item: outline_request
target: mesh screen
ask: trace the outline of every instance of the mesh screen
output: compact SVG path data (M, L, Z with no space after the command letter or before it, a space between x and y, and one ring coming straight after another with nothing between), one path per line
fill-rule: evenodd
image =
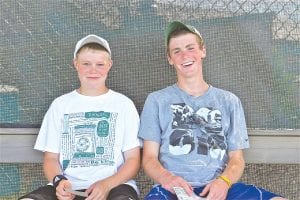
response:
M135 103L140 112L148 93L176 82L175 73L166 61L163 31L170 20L179 20L196 26L204 37L207 48L207 57L204 62L204 72L206 80L214 86L230 90L241 98L245 111L248 128L275 129L299 129L300 109L299 105L300 63L300 2L296 0L163 0L105 0L101 1L91 0L0 0L0 127L39 127L45 113L53 99L78 87L77 75L72 65L73 50L77 40L88 34L97 34L107 39L111 45L114 64L108 80L109 87L130 97Z
M246 183L255 185L281 195L290 200L298 200L300 195L299 185L300 179L300 171L299 164L253 164L247 163L241 181ZM15 200L31 191L36 189L41 186L45 185L47 181L44 177L41 163L0 163L0 182L1 180L0 189L0 200ZM139 174L135 179L139 188L141 200L149 192L154 182L149 177L145 175L144 171L140 170Z

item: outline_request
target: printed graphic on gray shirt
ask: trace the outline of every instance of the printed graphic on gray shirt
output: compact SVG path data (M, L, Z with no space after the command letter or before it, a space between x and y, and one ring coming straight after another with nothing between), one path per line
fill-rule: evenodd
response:
M195 111L189 106L184 103L172 104L171 107L173 114L172 128L173 130L170 136L170 140L169 149L170 153L174 155L183 155L191 153L192 151L196 151L198 155L199 154L204 155L208 155L215 159L222 160L226 152L226 148L225 137L222 128L221 120L222 120L221 112L219 110L208 107L202 107Z

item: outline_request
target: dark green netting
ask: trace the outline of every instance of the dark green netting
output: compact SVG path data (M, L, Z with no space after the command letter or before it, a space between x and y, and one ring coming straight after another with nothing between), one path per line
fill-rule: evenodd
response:
M299 179L300 169L299 164L253 164L247 163L244 174L241 180L242 181L249 184L253 184L284 196L290 200L298 200L300 195L299 184ZM2 178L0 178L1 183L0 186L0 200L14 200L32 190L47 183L44 177L41 164L35 163L9 163L11 164L0 163L0 174ZM153 183L144 173L142 169L136 179L141 195L141 200L149 191Z
M73 89L78 86L76 74L72 66L72 57L74 46L77 40L86 35L92 33L102 36L108 40L112 48L114 65L109 78L108 83L111 88L123 93L133 99L140 112L145 99L148 93L175 82L174 72L166 61L163 33L166 23L171 20L177 19L194 25L199 29L206 41L208 55L204 64L205 77L212 85L232 91L240 97L243 103L249 128L274 129L299 129L300 113L299 103L300 29L300 2L296 0L251 0L247 1L231 0L196 0L192 1L172 0L144 0L120 1L112 0L98 1L60 0L1 0L0 6L0 127L39 127L44 114L52 100L56 97Z
M172 20L178 20L189 23L197 27L204 37L207 47L207 57L204 64L204 76L212 85L232 91L240 97L244 107L248 128L259 129L300 129L300 95L300 0L294 0L104 0L100 1L92 0L0 0L0 128L11 127L15 128L32 127L39 127L43 117L52 100L58 96L74 89L78 86L77 76L72 66L73 49L77 40L88 34L97 34L107 39L112 49L114 63L108 82L110 87L130 97L135 103L140 112L148 93L174 83L176 78L173 70L166 61L163 33L166 23ZM242 181L256 184L283 195L293 200L299 198L299 164L248 164ZM46 183L40 164L26 164L0 163L0 199L16 199L21 195ZM151 181L141 173L138 182L143 195L151 186L144 183Z

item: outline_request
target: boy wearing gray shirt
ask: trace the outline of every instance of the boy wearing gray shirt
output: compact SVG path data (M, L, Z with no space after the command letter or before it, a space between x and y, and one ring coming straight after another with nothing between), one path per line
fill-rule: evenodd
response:
M142 112L139 136L143 141L143 156L142 165L147 175L157 183L144 199L149 200L176 200L177 198L174 192L174 188L182 187L189 196L197 195L212 199L284 199L277 195L252 185L247 185L238 181L242 175L245 165L242 149L249 148L249 143L243 109L239 98L232 93L209 85L203 78L202 69L202 61L206 55L206 51L203 40L199 32L192 26L175 21L169 24L165 33L169 64L175 68L177 75L177 83L173 85L148 95Z

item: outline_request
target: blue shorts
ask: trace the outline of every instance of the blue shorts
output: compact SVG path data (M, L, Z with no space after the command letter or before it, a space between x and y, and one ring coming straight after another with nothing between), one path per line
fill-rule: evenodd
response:
M256 187L255 185L250 185L239 182L232 185L228 192L226 200L239 200L243 199L252 200L268 200L274 197L280 197L280 195L275 194L264 189ZM144 199L145 200L178 200L176 196L176 195L161 187L161 185L156 185L158 186L153 187L149 193L148 193ZM204 188L205 187L196 187L198 188L194 188L194 192L197 194L201 193Z

